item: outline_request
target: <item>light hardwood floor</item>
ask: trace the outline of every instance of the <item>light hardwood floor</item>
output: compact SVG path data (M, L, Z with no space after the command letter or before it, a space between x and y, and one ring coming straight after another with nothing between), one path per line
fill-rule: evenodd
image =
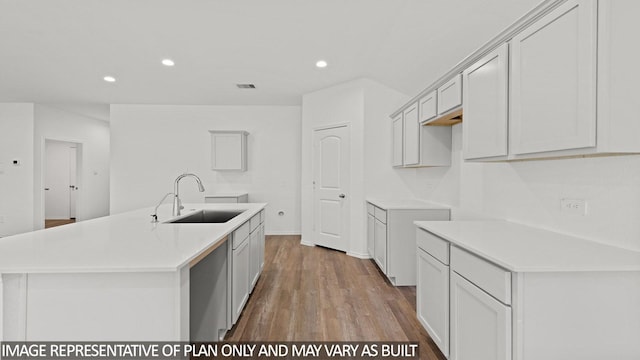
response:
M372 260L357 259L340 252L320 247L309 247L301 245L299 236L268 236L266 241L264 270L237 324L227 335L226 341L406 341L419 342L420 359L445 359L416 319L415 304L415 287L394 287L386 279Z

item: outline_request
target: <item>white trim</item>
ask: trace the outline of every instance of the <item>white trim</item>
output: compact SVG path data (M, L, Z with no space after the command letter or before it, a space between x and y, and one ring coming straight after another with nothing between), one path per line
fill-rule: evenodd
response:
M343 127L349 127L350 123L346 122L342 123L338 123L329 125L324 125L317 127L312 128L312 130L313 132L321 130L325 130Z
M508 41L517 34L539 19L559 6L568 0L545 0L496 36L466 57L447 72L430 85L413 97L407 102L392 113L389 117L394 118L403 111L421 98L427 95L450 80L455 76L496 48L503 43Z
M347 255L355 258L364 259L372 259L372 258L368 253L364 253L352 252L350 251L345 254Z
M305 246L314 247L316 246L315 243L304 241L306 240L301 239L301 240L300 244Z

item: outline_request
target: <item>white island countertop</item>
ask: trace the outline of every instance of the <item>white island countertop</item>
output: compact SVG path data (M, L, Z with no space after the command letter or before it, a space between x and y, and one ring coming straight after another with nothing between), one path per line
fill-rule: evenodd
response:
M449 209L449 207L442 205L423 201L414 199L387 199L371 198L367 198L366 201L382 209L389 210L409 210L432 209Z
M640 252L619 248L580 238L551 231L505 221L415 221L417 226L449 241L454 245L486 259L508 270L515 272L557 272L580 271L640 271Z
M176 271L216 244L266 206L264 203L243 203L241 204L185 204L181 217L202 209L237 210L245 211L226 223L198 223L182 224L162 223L171 219L169 203L161 206L158 213L159 223L151 223L152 207L38 231L20 234L0 239L0 273L136 272Z

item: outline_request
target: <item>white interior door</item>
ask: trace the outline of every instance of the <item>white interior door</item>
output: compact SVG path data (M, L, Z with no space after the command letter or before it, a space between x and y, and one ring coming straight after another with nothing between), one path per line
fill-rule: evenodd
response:
M70 209L70 218L75 219L76 217L76 193L78 189L77 182L77 146L73 145L69 148L69 177L70 201L69 205Z
M69 144L64 142L50 140L46 140L45 145L45 219L70 219L70 184L69 173L70 175L69 164Z
M349 211L349 182L350 178L349 141L349 130L346 125L327 129L315 130L314 136L314 222L315 244L347 252L348 246L348 231L350 222Z

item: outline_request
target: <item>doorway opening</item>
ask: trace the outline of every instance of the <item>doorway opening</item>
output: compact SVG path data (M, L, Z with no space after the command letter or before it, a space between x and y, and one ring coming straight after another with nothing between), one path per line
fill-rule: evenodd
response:
M82 150L82 147L80 143L62 141L49 139L45 139L44 164L44 227L48 228L76 222L80 175L79 168Z

